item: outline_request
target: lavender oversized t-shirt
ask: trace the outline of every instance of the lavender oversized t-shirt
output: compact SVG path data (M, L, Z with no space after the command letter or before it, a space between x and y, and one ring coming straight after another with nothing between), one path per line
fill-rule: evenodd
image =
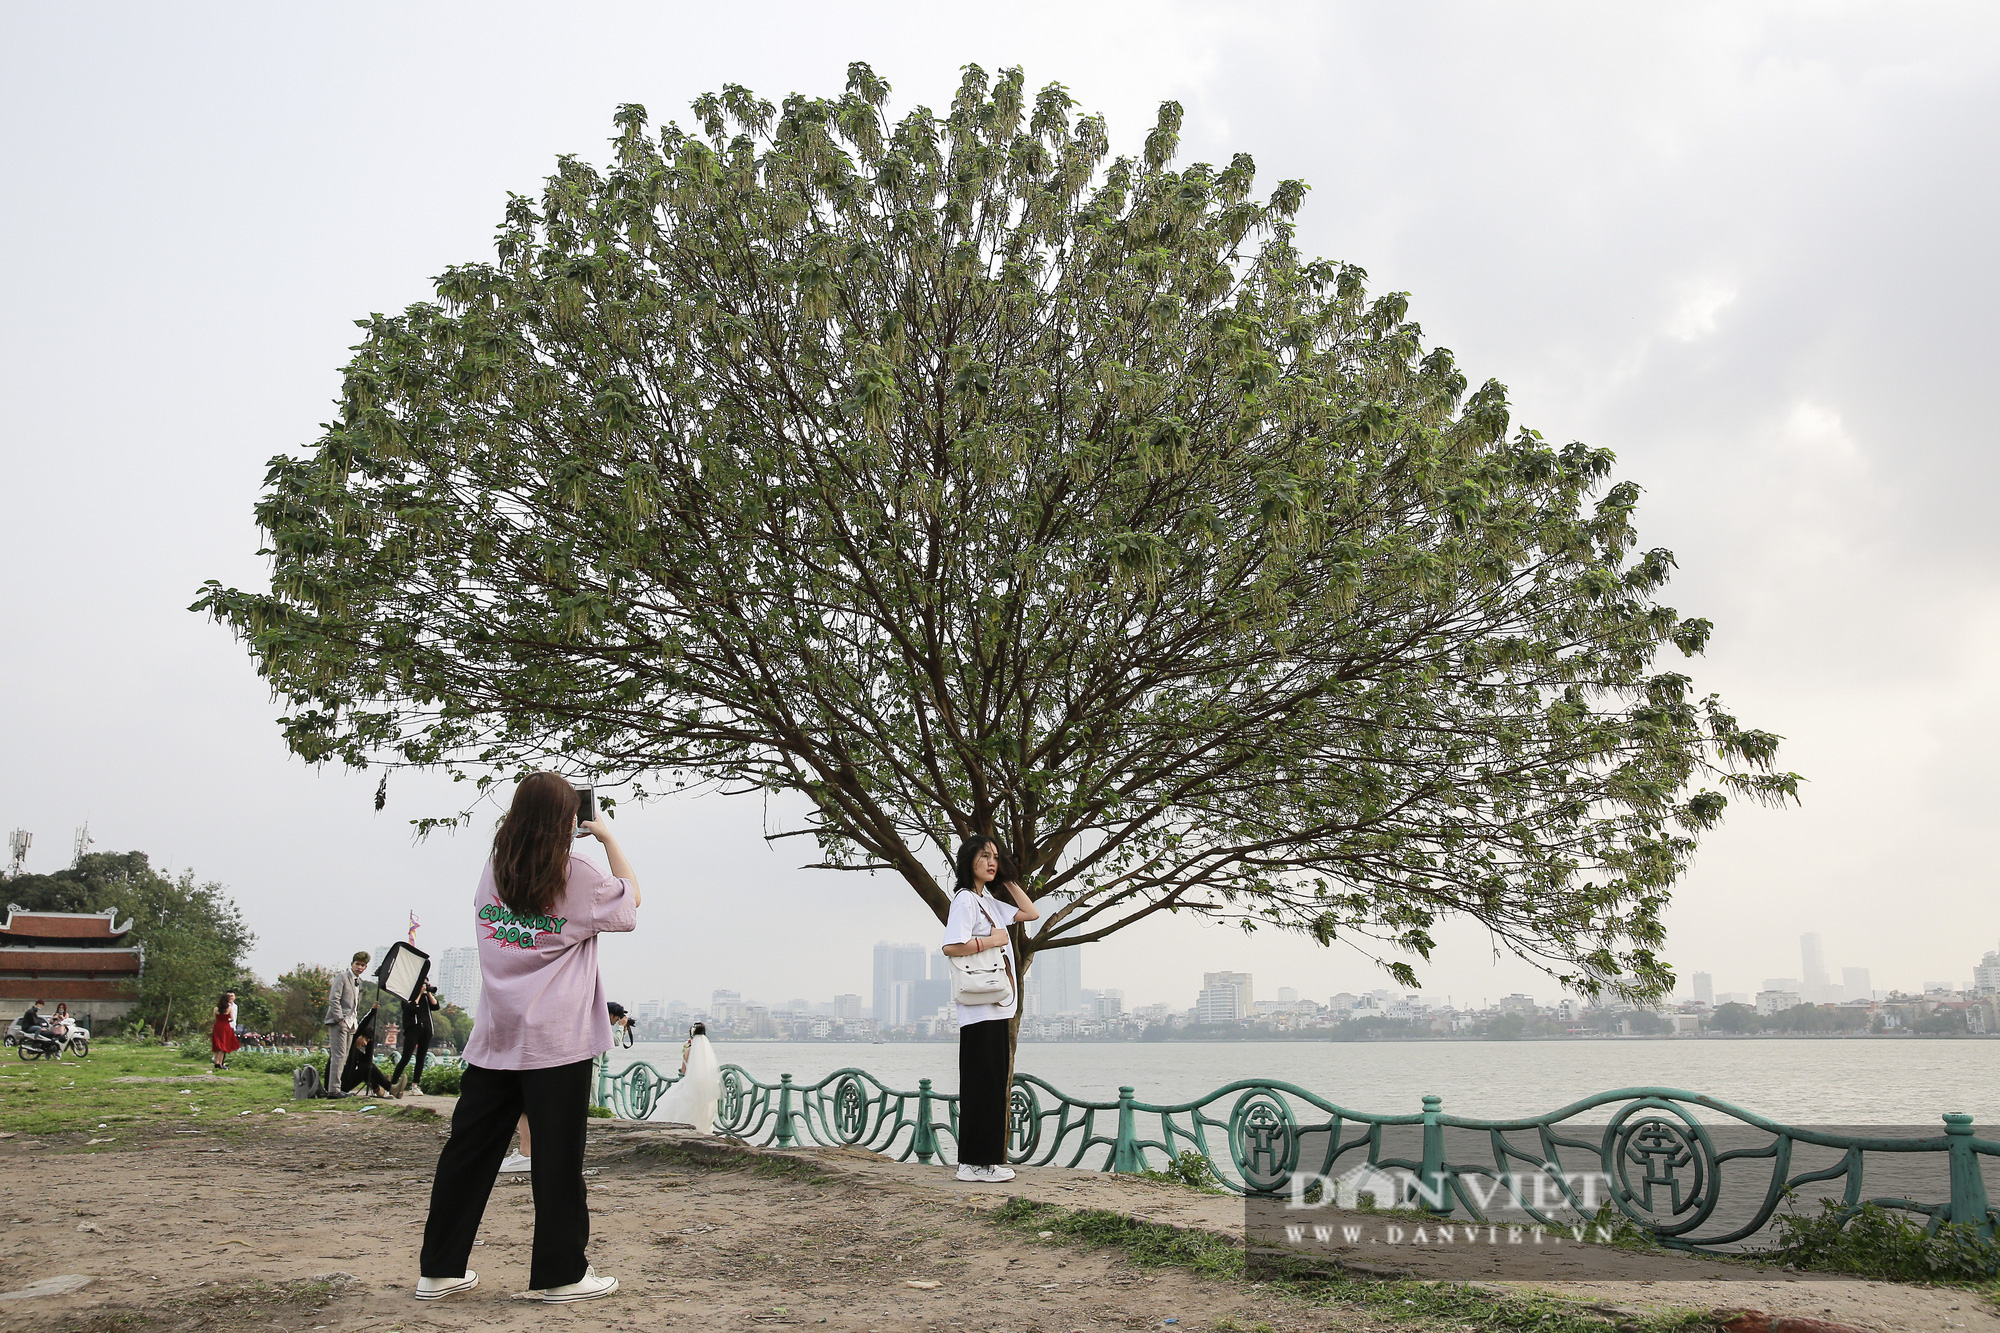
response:
M601 932L629 932L635 928L637 908L631 883L610 875L581 855L571 854L564 891L546 916L516 915L499 900L489 858L474 899L478 952L483 988L474 1026L463 1054L467 1063L485 1068L517 1070L550 1068L594 1058L612 1045L606 998L598 967L597 935Z

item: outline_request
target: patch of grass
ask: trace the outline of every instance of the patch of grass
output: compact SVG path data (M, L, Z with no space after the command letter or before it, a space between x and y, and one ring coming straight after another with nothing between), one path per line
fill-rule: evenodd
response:
M238 1311L247 1306L271 1307L276 1306L318 1307L342 1293L355 1280L345 1275L337 1275L275 1283L254 1280L238 1283L219 1283L196 1294L179 1298L172 1304L200 1308L220 1308Z
M277 1075L232 1065L219 1082L204 1081L207 1068L189 1068L172 1048L150 1043L93 1042L90 1056L53 1062L8 1060L0 1066L0 1130L34 1134L77 1133L111 1142L87 1146L93 1151L131 1147L135 1131L170 1127L216 1129L248 1112L259 1115L283 1104L292 1110L290 1074ZM159 1082L118 1082L122 1078L150 1078Z
M704 1171L747 1171L763 1177L811 1181L825 1179L828 1174L823 1168L806 1159L783 1155L745 1152L707 1151L669 1140L644 1143L637 1148L638 1155L660 1163Z
M1835 1200L1821 1199L1819 1214L1787 1213L1775 1218L1780 1245L1756 1257L1787 1263L1803 1269L1847 1274L1889 1281L1991 1287L2000 1275L2000 1243L1966 1224L1946 1223L1929 1233L1906 1214L1865 1203L1851 1213Z
M1213 1278L1238 1278L1244 1274L1244 1252L1224 1237L1206 1231L1193 1231L1140 1220L1108 1210L1073 1210L1015 1196L989 1216L997 1223L1026 1233L1053 1232L1055 1236L1079 1243L1121 1249L1128 1261L1143 1267L1172 1266Z
M593 1105L587 1108L587 1116L591 1118L613 1118L611 1111L608 1107Z
M420 1121L437 1121L444 1118L432 1108L406 1105L389 1105L383 1113L392 1118Z
M1659 1252L1662 1248L1654 1234L1634 1222L1607 1200L1600 1207L1598 1213L1585 1224L1583 1243L1608 1245L1614 1248L1644 1252Z
M1604 1314L1576 1303L1529 1293L1501 1293L1460 1284L1404 1279L1381 1280L1303 1270L1261 1284L1315 1306L1360 1309L1370 1317L1418 1324L1443 1323L1494 1333L1605 1333ZM1120 1250L1128 1262L1147 1267L1172 1266L1213 1280L1245 1280L1244 1251L1224 1236L1147 1222L1104 1210L1073 1210L1016 1197L986 1216L1000 1226L1032 1236L1047 1230L1062 1240ZM1692 1333L1712 1327L1707 1312L1692 1310L1623 1318L1619 1327L1627 1333Z

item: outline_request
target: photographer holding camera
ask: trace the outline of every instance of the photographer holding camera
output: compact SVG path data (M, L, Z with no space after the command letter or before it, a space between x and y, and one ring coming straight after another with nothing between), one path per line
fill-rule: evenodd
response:
M636 1041L635 1021L621 1004L611 1001L608 1005L609 1020L613 1029L613 1045L621 1044L629 1049Z
M416 1296L428 1301L477 1286L478 1276L466 1266L509 1139L524 1112L532 1131L535 1220L528 1297L566 1303L609 1294L619 1286L615 1278L595 1274L585 1259L589 1222L583 1164L589 1098L595 1058L613 1045L606 997L598 966L597 935L634 930L641 896L632 869L606 823L593 817L579 824L580 794L562 775L544 772L524 778L497 833L473 903L483 990L479 1018L466 1045L460 1097L434 1179ZM610 866L609 875L571 849L579 830L599 840Z

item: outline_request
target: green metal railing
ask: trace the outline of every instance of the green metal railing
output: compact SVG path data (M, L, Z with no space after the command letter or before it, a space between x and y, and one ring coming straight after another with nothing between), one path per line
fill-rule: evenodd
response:
M1075 1099L1034 1075L1016 1074L1009 1099L1008 1161L1130 1173L1159 1168L1191 1151L1207 1161L1223 1188L1243 1195L1309 1197L1366 1182L1379 1203L1488 1222L1496 1206L1553 1227L1593 1216L1605 1201L1666 1246L1701 1250L1728 1249L1765 1229L1784 1200L1803 1194L1835 1199L1844 1222L1867 1204L1920 1216L1927 1231L1958 1222L1991 1239L2000 1218L1985 1189L1981 1158L2000 1157L2000 1143L1975 1137L1971 1115L1946 1113L1941 1135L1870 1136L1784 1125L1712 1097L1669 1088L1630 1088L1600 1093L1539 1117L1491 1120L1446 1115L1439 1097L1425 1096L1419 1113L1388 1115L1350 1110L1287 1082L1238 1080L1190 1102L1141 1103L1128 1085L1114 1102ZM747 1142L787 1147L809 1144L856 1146L903 1161L950 1162L957 1143L958 1098L921 1079L915 1092L893 1089L861 1069L842 1068L811 1084L762 1082L737 1065L725 1065L718 1107L718 1129ZM597 1101L622 1118L645 1119L674 1080L641 1061L614 1074L600 1061ZM1866 1189L1871 1161L1883 1171L1927 1163L1948 1168L1948 1197L1936 1203ZM1568 1124L1599 1108L1614 1108L1606 1124Z

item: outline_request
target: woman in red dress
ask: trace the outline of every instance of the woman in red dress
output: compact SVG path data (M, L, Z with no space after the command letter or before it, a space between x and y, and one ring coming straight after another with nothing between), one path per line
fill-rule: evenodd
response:
M211 1032L211 1042L214 1066L218 1071L226 1068L226 1060L228 1055L240 1048L242 1044L236 1032L237 1008L235 992L225 992L219 999Z

